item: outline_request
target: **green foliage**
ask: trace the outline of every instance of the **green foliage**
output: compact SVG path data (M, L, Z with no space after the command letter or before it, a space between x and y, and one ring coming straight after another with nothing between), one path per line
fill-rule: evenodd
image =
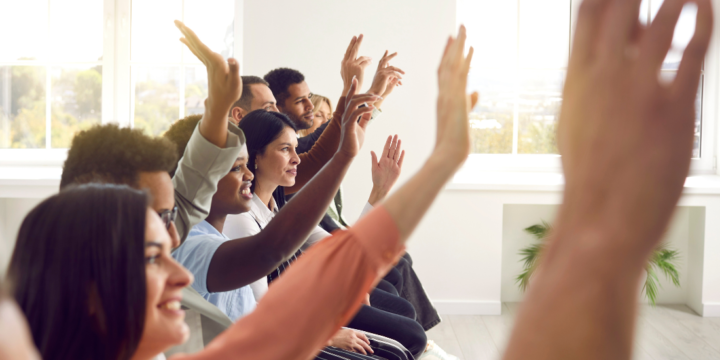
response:
M660 245L653 253L646 267L646 271L647 277L642 289L652 305L655 305L659 288L661 287L657 273L661 272L666 278L671 280L676 287L680 287L679 273L674 262L680 257L678 251L667 249L664 245ZM527 227L524 231L534 236L538 242L520 250L519 254L523 263L523 270L516 278L516 282L522 291L526 290L532 275L537 266L537 261L544 248L545 242L551 230L551 226L546 222L542 220L542 224L538 224Z

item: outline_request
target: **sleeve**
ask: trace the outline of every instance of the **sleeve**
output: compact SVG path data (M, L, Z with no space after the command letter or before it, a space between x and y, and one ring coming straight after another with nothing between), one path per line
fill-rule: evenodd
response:
M236 159L244 143L244 136L240 130L230 124L225 148L221 149L208 141L199 133L199 126L196 127L189 141L184 154L180 161L173 180L175 191L175 201L178 208L178 215L175 223L182 244L191 228L205 219L209 213L212 198L217 189L217 185L220 179L228 173Z
M298 139L298 146L297 151L299 154L308 152L317 141L320 137L330 122L330 120L319 127L312 133L306 136L302 137Z
M369 120L374 120L378 118L382 113L382 110L375 108L372 112L371 119Z
M308 237L307 241L303 245L301 250L305 251L313 245L319 242L330 235L327 231L318 226L316 226Z
M258 234L261 231L258 225L248 212L235 215L228 215L224 224L223 233L230 239L236 239L248 237Z
M338 101L338 105L333 115L326 128L322 133L317 141L307 153L299 154L300 162L294 186L285 188L285 194L292 194L300 190L332 157L337 151L340 142L341 130L341 123L345 108L345 97L343 96Z
M364 207L360 214L359 219L360 219L370 212L374 207L368 202L367 202Z
M189 236L182 246L176 249L172 254L175 259L192 273L194 277L194 281L191 286L201 295L209 294L207 287L207 276L209 267L212 259L216 251L223 242L208 235Z
M386 209L380 205L351 229L338 232L316 245L301 257L284 275L274 282L254 312L240 320L210 343L203 351L189 356L176 356L171 359L270 359L307 360L319 351L339 328L347 323L358 310L365 295L400 257L404 249L396 226Z

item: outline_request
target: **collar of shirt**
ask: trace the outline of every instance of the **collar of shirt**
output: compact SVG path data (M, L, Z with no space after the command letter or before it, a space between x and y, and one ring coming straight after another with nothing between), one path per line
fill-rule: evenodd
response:
M253 218L258 221L263 228L267 225L277 212L278 210L275 202L273 198L270 199L270 203L274 211L272 211L264 204L256 194L252 194L254 195L251 201L251 206L250 213Z
M219 231L206 221L204 220L193 227L187 236L189 237L201 235L209 235L218 236L223 238L228 239L225 235L219 232Z

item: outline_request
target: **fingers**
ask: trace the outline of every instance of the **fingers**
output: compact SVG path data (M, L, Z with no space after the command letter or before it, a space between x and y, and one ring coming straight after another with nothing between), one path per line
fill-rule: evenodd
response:
M363 37L364 37L363 34L360 34L354 44L350 54L350 59L356 59L358 55L360 47L362 43Z
M196 34L181 21L175 20L175 24L185 37L183 42L183 38L181 40L191 51L196 57L207 66L209 62L209 54L213 54L213 51L203 43L200 40Z
M689 0L668 0L663 2L655 18L646 33L643 41L641 45L641 52L644 60L649 62L650 64L646 69L653 73L657 72L665 58L671 46L676 25L678 21L684 5Z
M370 58L372 57L365 56L361 56L356 60L359 65L362 66L368 66L372 59Z
M375 151L371 151L372 166L371 170L375 168L378 164L378 160L377 155L373 152Z
M365 355L367 355L367 353L362 344L362 342L354 342L352 346L353 351Z
M473 92L470 96L470 108L471 110L474 109L479 100L479 93L477 92Z
M405 75L404 74L406 73L401 69L393 66L389 66L385 68L384 67L383 71L392 71L397 73Z
M357 40L357 36L353 36L344 56L344 60L346 60L350 58L350 55L355 44Z
M361 338L359 342L360 346L362 347L365 352L365 354L373 354L374 352L370 346L369 344L369 340L366 338L364 334L358 334L359 335L357 336Z
M360 94L349 97L349 102L347 103L345 111L348 111L356 108L365 103L371 104L380 99L380 97L372 94Z
M400 158L399 156L398 162L397 164L399 168L402 168L403 161L404 161L405 152L404 149L401 153Z
M608 23L604 30L602 47L615 58L624 58L629 41L639 21L639 11L642 0L613 0L610 5L607 19Z
M578 15L575 36L572 49L571 63L577 61L581 63L587 62L593 55L595 47L598 41L602 23L605 18L605 14L612 0L584 0L581 4Z
M355 120L362 116L366 114L370 115L371 114L371 113L374 108L373 106L368 106L364 107L358 108L352 112L350 118L349 116L349 121L355 122ZM369 122L369 120L370 116L368 116L367 119L361 119L360 126L364 128L363 123L364 121L365 125Z
M398 138L396 134L392 139L387 156L389 158L393 160L396 154L398 142Z
M363 114L358 123L361 129L365 130L370 121L372 117L372 113L370 111L369 113Z
M231 88L240 89L240 92L242 92L242 80L240 74L239 75L240 67L239 62L233 58L229 58L227 61L229 69L229 79Z
M395 161L396 163L398 159L401 152L401 147L402 141L399 139L398 139L396 148L395 153L393 156L394 163Z
M379 69L384 68L386 67L390 60L397 56L398 53L396 52L392 54L388 55L388 51L386 50L385 54L379 63L378 67Z
M356 332L357 336L367 344L370 344L370 342L366 335L364 333L360 332ZM369 350L372 352L372 349Z
M358 80L354 75L351 84L350 89L349 89L347 94L346 95L346 110L348 109L348 105L353 98L357 91Z
M695 32L684 52L677 76L672 86L672 92L677 96L684 98L694 99L699 83L699 76L702 69L702 65L710 43L710 39L713 31L713 12L711 0L695 0L698 7Z
M393 136L388 136L388 137L385 144L383 149L382 158L387 158L390 150L390 148L392 141Z

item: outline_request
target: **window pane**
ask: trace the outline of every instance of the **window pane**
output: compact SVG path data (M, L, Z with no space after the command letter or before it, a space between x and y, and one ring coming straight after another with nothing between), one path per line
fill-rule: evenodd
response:
M168 129L171 124L179 118L179 67L143 67L135 66L131 69L134 86L134 128L143 129L147 134L155 136L161 134Z
M182 35L174 24L174 20L182 19L182 1L172 0L143 0L132 2L131 61L154 62L160 62L164 61L179 62L181 46L185 46L178 40ZM211 13L205 12L206 15Z
M468 37L467 46L472 46L476 49L472 67L514 68L517 61L517 1L479 0L459 0L458 5L458 21L466 25Z
M184 0L184 21L187 26L191 28L206 45L214 51L220 53L224 58L233 57L234 35L233 21L235 10L234 0ZM201 62L183 45L184 59L185 62ZM207 16L207 14L213 14L213 16Z
M555 135L558 117L560 112L562 89L565 71L523 71L521 75L518 102L519 113L518 118L519 123L518 142L518 153L525 154L558 154Z
M53 61L97 61L102 58L103 50L103 1L93 0L51 0L49 43L51 56Z
M2 51L0 51L0 61L11 61L23 59L44 59L46 52L46 45L48 29L48 0L23 0L21 1L0 1L0 34L2 34Z
M204 102L208 95L208 88L206 67L202 66L191 66L185 68L185 115L203 114L205 109Z
M513 78L513 72L471 70L468 81L469 91L478 91L480 95L480 100L470 114L472 153L512 154L513 130L513 117L515 93L515 82Z
M28 66L0 66L0 148L45 148L46 120L46 112L45 91L46 73L44 67Z
M695 105L695 138L693 148L693 158L699 158L702 154L701 150L702 136L702 122L703 118L702 113L703 87L704 79L704 75L701 75L698 91L696 98Z
M520 26L520 66L528 68L562 68L567 66L570 32L570 0L520 0L519 16Z
M92 67L56 67L51 69L51 94L52 98L51 117L51 148L68 148L75 133L89 128L93 125L101 123L102 79L102 66Z

